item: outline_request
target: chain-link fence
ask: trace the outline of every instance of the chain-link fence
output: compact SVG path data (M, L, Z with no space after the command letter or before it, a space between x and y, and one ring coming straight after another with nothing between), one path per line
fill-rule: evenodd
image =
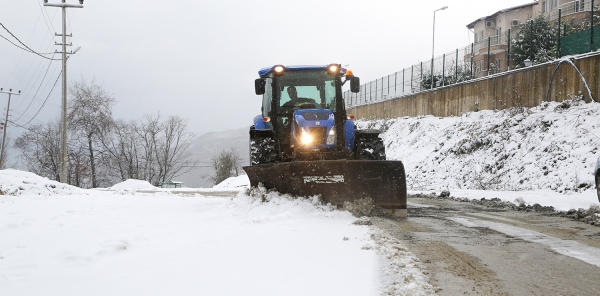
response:
M432 61L421 62L403 69L394 73L366 83L362 85L359 93L352 93L348 91L344 93L344 97L348 106L356 106L389 99L396 98L437 87L453 84L457 82L464 81L472 78L472 47L468 47L461 49L457 49L437 57ZM434 73L433 77L430 73Z
M343 94L347 107L359 106L410 95L415 93L466 81L473 79L507 71L516 67L515 54L511 51L520 27L529 30L529 25L523 27L520 23L512 24L512 28L503 32L496 30L496 35L485 38L475 34L475 42L465 47L438 56L432 60L420 62L396 72L361 85L360 93L352 93L348 91ZM555 59L566 54L576 54L598 49L598 41L594 41L600 36L600 30L596 29L598 36L594 36L594 25L599 25L599 22L593 23L594 16L591 12L592 4L587 1L574 1L562 5L547 13L546 17L556 29L554 34L559 41ZM559 16L564 18L568 15L587 11L592 22L590 30L580 32L576 38L565 36L567 32L567 27ZM580 36L592 36L586 44ZM597 15L598 5L594 5ZM561 46L567 49L563 53ZM583 43L584 46L577 45L577 43ZM533 19L526 22L533 23ZM560 9L565 9L564 14Z
M509 47L509 32L500 35L492 36L467 46L441 55L432 60L418 63L391 74L363 84L359 93L344 92L344 97L348 106L356 106L409 95L417 92L424 91L465 81L475 78L508 70L507 63L496 59L475 59L479 55L490 49L496 50L500 45L504 50Z

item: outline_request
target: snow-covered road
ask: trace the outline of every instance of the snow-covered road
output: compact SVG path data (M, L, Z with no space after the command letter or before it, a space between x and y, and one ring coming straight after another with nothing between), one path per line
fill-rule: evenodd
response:
M113 190L84 190L41 178L32 174L13 170L2 170L0 174L1 191L15 195L0 195L0 295L319 295L377 295L385 288L426 294L431 288L410 252L389 255L388 242L378 234L377 241L371 238L371 226L352 224L356 219L350 213L333 209L308 199L293 200L277 194L260 192L253 196L241 193L234 198L174 195L167 193L139 193L143 186L114 186ZM395 287L393 281L401 278L403 285ZM262 196L270 201L261 202Z

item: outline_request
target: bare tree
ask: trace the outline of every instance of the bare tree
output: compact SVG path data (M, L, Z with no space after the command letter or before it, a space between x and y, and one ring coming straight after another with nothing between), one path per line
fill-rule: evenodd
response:
M161 126L161 132L162 136L159 141L155 145L156 153L155 153L159 169L159 173L158 177L160 182L168 181L177 176L190 170L195 163L189 159L189 154L188 149L195 136L193 133L187 132L187 120L177 116L170 116Z
M30 128L24 133L16 139L14 147L20 150L24 157L26 166L28 170L38 175L55 180L60 180L60 144L59 121L51 121L44 125L40 124L35 125Z
M110 159L110 166L112 171L120 176L124 180L130 178L145 180L153 184L167 181L192 169L196 162L190 159L188 150L195 135L187 131L187 120L176 116L169 117L166 121L162 121L160 113L152 115L145 115L138 123L118 121L113 124L111 131L102 137L102 142Z
M220 183L230 177L234 177L239 175L239 171L241 166L241 159L238 153L233 148L229 151L222 150L220 154L212 159L212 164L216 174L212 178L212 180L215 185Z
M98 155L97 154L97 144L101 135L108 131L112 123L112 109L115 99L110 95L99 85L92 81L88 84L84 79L72 85L69 89L71 96L68 115L69 127L76 135L86 140L92 187L94 188L98 187L97 164Z
M144 162L141 153L143 146L140 139L136 133L136 124L134 121L128 122L121 120L116 120L110 130L110 133L104 133L101 138L102 144L107 153L107 162L113 174L115 173L119 176L119 180L136 179L145 179L143 173Z
M70 140L69 143L67 174L67 182L72 185L82 188L86 188L93 187L92 176L90 169L86 140L74 138L76 141Z
M177 116L170 116L163 122L159 112L155 115L145 115L140 121L113 121L111 109L115 101L102 87L93 82L89 83L82 81L73 85L70 89L72 97L68 114L70 136L68 146L68 183L81 187L97 187L103 184L110 184L118 179L123 180L132 178L149 181L153 184L170 180L192 169L198 162L191 160L188 150L195 135L187 130L187 120ZM16 140L15 147L20 149L26 160L28 169L35 173L55 180L59 180L60 158L60 133L58 120L44 125L36 125Z
M153 184L157 184L159 180L158 175L158 166L156 163L156 147L159 140L159 134L162 128L160 122L160 112L155 115L145 115L140 124L135 126L136 133L140 139L142 144L141 157L143 161L142 174L143 178Z

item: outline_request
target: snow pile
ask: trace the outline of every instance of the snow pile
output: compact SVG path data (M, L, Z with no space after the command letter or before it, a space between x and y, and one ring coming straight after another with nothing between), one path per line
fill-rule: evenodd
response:
M16 196L23 195L38 195L45 196L68 195L83 195L87 194L86 191L77 187L50 180L32 173L9 169L4 170L0 170L0 195L12 195Z
M409 189L418 190L463 189L502 190L530 190L549 189L560 193L579 192L594 188L593 170L600 142L596 131L600 129L600 104L575 101L549 102L530 109L513 109L498 111L483 111L468 113L458 117L439 118L431 116L402 118L374 122L358 121L359 128L381 128L386 131L383 135L387 156L391 160L402 160L406 169Z
M157 189L156 187L151 184L147 181L131 179L122 182L114 185L107 189L112 190L124 190L153 189Z
M293 197L288 194L282 194L272 190L268 190L261 186L258 187L249 189L244 192L240 192L232 202L230 207L242 208L246 211L252 211L256 210L260 211L267 210L271 207L275 207L277 208L284 207L286 212L300 210L327 216L342 214L346 217L353 217L348 211L336 211L336 207L328 203L324 204L319 196L306 197Z
M241 176L233 177L229 178L214 186L213 187L213 188L218 189L228 188L232 188L249 187L250 183L247 175L239 175Z
M391 283L386 283L385 287L382 292L383 295L431 295L435 294L434 288L428 283L429 279L422 271L420 264L420 260L405 247L400 241L381 230L377 228L371 228L371 237L376 243L375 249L380 254L386 258L384 262L384 278Z
M592 206L597 206L599 203L595 190L588 190L582 193L565 195L564 193L560 193L548 189L544 190L530 191L508 191L474 190L454 189L450 192L445 192L449 195L444 198L443 194L438 194L436 198L457 200L462 201L471 201L475 202L485 200L499 199L505 202L509 202L516 206L524 205L531 206L538 204L546 207L551 206L557 211L568 211L572 209L578 209L582 208L587 209ZM436 196L436 192L418 191L409 191L409 194L414 194L418 196L425 196L428 194Z

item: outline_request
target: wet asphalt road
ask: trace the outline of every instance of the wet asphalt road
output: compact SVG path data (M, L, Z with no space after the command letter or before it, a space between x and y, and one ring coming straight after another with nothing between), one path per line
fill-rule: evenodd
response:
M431 277L430 281L439 295L600 295L600 227L586 224L553 215L494 208L458 201L408 197L408 217L399 219L372 218L373 224L394 236L404 244L421 260L422 266Z

